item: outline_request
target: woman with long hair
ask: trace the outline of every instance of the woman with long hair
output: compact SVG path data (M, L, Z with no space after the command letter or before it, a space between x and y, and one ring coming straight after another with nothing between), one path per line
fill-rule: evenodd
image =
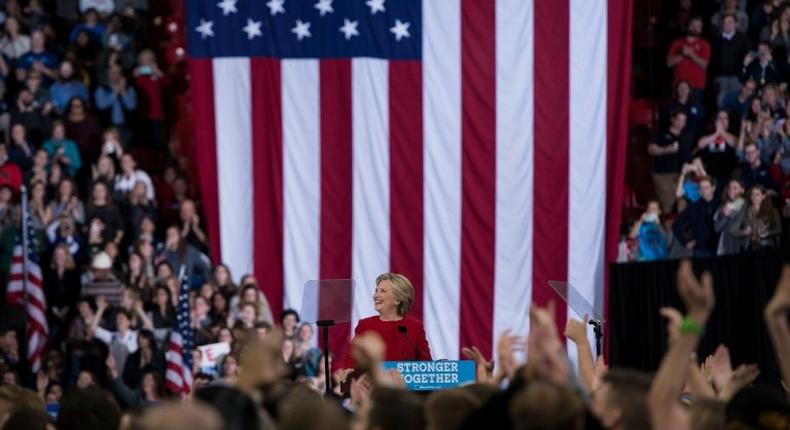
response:
M228 299L238 292L238 286L234 282L229 267L223 263L215 265L212 274L212 281L223 295Z
M63 243L54 248L49 266L45 266L44 277L45 294L47 306L47 316L50 323L50 328L53 339L61 339L65 330L65 324L75 307L80 294L81 285L80 274L70 253L68 246Z
M31 47L31 40L29 36L22 33L19 20L13 16L9 16L5 19L3 35L0 39L0 52L9 59L13 61L30 51Z
M114 182L116 175L116 168L113 160L108 154L101 154L94 165L91 166L91 178L92 182L103 182L110 188Z
M97 182L93 184L91 196L87 209L87 220L100 219L104 224L104 231L103 235L106 241L113 241L118 245L123 238L124 234L123 225L123 219L120 212L111 199L107 185L102 182Z
M741 239L741 245L743 250L753 250L769 248L776 248L782 229L781 221L778 211L774 208L773 204L764 187L756 184L749 192L749 200L748 207L741 211L729 230L730 234Z
M165 247L161 255L170 263L170 265L176 273L179 273L183 265L185 272L193 284L198 284L207 278L209 267L202 254L182 237L179 226L171 226L166 231L166 236Z
M138 334L138 350L129 355L125 363L123 373L123 380L130 388L135 389L140 386L145 372L153 371L160 374L164 374L166 365L164 355L159 348L155 339L154 333L148 330L141 330Z
M157 339L165 339L171 327L175 324L176 318L175 306L173 304L173 300L172 293L166 285L157 285L154 292L153 301L150 313L150 318L153 325L155 334Z
M252 303L256 309L257 321L264 321L273 324L273 315L268 300L258 287L256 283L247 283L242 288L240 292L231 299L230 304L230 318L235 321L240 318L243 304L248 303Z
M741 238L731 234L730 231L733 227L734 223L738 220L740 213L745 209L744 188L741 182L736 179L731 179L722 195L720 208L714 213L714 229L716 233L720 235L717 251L717 255L734 254L740 252L741 246Z
M43 231L52 222L53 216L51 208L47 205L46 184L41 181L37 181L31 184L31 189L29 201L29 209L32 226L35 230Z
M74 223L81 224L85 222L85 208L82 201L79 199L74 181L69 178L65 178L58 184L57 198L49 204L54 218L58 218L63 215L68 216Z
M153 291L151 279L146 271L145 262L142 256L137 251L133 251L129 253L127 262L125 282L128 286L140 291L142 299L146 303L150 303L153 297Z

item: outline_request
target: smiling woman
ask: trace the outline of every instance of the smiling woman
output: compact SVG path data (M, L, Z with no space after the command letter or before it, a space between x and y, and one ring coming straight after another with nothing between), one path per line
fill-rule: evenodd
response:
M385 355L385 360L431 360L431 353L422 322L412 318L406 317L414 301L414 289L410 281L404 275L393 273L383 273L376 278L376 287L374 297L374 308L379 314L360 320L355 330L355 338L367 332L375 332L380 335L386 346ZM346 368L355 368L356 364L349 352L346 362Z

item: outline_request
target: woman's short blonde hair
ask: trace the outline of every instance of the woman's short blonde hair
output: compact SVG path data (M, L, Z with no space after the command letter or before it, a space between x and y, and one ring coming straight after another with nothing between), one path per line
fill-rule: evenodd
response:
M387 272L380 275L376 278L375 285L377 286L384 281L388 281L392 284L392 289L397 305L397 313L402 317L406 315L413 305L415 293L414 289L410 281L404 275L400 274Z

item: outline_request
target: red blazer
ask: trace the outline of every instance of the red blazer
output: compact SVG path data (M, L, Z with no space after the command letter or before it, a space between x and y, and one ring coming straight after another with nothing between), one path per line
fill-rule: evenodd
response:
M355 330L355 337L370 331L378 333L382 338L386 346L385 361L415 361L432 360L430 349L426 337L423 325L420 321L406 317L398 321L382 321L377 315L360 320ZM356 364L351 354L351 347L347 355L345 368L356 368Z

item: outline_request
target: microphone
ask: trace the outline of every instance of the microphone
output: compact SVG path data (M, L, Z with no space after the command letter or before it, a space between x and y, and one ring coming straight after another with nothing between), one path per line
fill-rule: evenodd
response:
M414 349L414 355L415 359L421 355L427 357L431 356L424 349L419 347L408 335L408 328L404 325L398 325L397 328L398 332L400 332L406 340Z

